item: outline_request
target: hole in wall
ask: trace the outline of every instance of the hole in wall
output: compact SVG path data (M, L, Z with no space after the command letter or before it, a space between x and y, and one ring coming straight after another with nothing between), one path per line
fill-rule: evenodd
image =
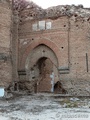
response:
M88 22L90 19L89 17L87 20Z
M45 50L42 51L45 52Z
M75 14L74 16L77 17L79 15Z
M31 72L32 71L35 69L31 68Z
M32 79L35 79L35 77L32 77Z
M63 49L65 47L60 47Z
M66 27L66 25L63 26Z
M22 20L19 21L22 22Z
M66 94L67 92L63 87L61 83L58 81L59 82L55 83L54 88L54 93L57 93Z
M18 83L14 83L14 91L17 91L18 89Z
M78 25L75 26L78 27Z
M31 39L34 40L34 38Z

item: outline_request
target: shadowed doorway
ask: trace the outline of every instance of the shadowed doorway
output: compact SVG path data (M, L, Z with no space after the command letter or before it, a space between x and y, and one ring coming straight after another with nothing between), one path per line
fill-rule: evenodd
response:
M50 59L44 57L40 59L39 59L37 63L39 71L39 76L37 84L37 92L53 92L54 90L53 91L54 79L54 75L52 75L53 71L53 64ZM53 82L51 77L51 76L53 76Z
M33 49L31 53L28 56L26 60L25 68L26 68L27 81L30 81L30 90L32 85L33 87L34 85L34 90L35 94L37 92L54 92L54 84L59 80L58 65L58 60L55 54L48 46L42 44Z

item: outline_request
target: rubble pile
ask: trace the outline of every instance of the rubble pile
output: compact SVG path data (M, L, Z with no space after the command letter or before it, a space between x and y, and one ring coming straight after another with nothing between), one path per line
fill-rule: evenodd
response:
M83 6L81 5L76 6L74 5L69 6L71 5L60 5L55 7L51 7L47 9L46 10L47 15L46 13L47 18L49 15L50 17L55 16L59 17L62 16L66 15L67 16L73 16L73 14L76 18L78 16L82 17L86 17L90 16L90 9L88 8L83 8Z
M20 19L23 21L26 21L30 19L30 20L35 19L41 19L45 18L43 19L49 19L47 18L52 19L56 18L55 19L59 17L64 16L72 17L73 16L75 17L88 18L86 19L90 18L90 8L84 8L83 5L77 5L79 6L71 5L60 5L52 7L50 7L47 9L43 9L34 3L32 2L30 3L29 3L27 7L22 11L20 15Z

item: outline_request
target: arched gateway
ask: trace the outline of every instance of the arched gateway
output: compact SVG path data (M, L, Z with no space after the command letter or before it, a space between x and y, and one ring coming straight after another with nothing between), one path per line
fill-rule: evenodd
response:
M32 85L34 87L32 88L34 92L54 92L54 85L58 80L59 82L59 78L58 67L59 67L58 58L60 56L57 56L58 54L58 50L56 56L56 53L53 51L59 48L55 47L54 46L54 50L50 49L52 48L50 47L46 44L39 41L39 42L34 43L34 46L36 43L36 46L31 49L30 48L30 53L29 51L29 47L25 50L28 51L28 53L26 57L23 58L25 59L21 62L22 64L24 60L25 66L24 63L21 67L21 69L23 65L24 66L26 67L24 68L26 72L26 81L28 81L28 90L29 88L29 83L30 85L30 90ZM54 44L50 44L51 47ZM46 40L46 43L48 43L47 41L49 40ZM25 52L24 54L26 55Z
M50 48L43 44L42 44L38 46L33 49L32 51L28 56L26 60L25 67L27 76L27 80L31 81L35 83L34 86L34 91L37 92L54 92L54 83L58 81L59 80L58 71L58 63L57 58L53 51Z

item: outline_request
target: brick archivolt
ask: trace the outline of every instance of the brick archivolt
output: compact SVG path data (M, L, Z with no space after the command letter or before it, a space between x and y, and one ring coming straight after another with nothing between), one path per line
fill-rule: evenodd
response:
M35 40L28 45L25 50L23 54L22 55L21 57L20 55L20 62L19 60L20 64L20 68L18 69L25 69L25 65L26 59L33 49L38 46L42 44L47 46L53 51L56 56L58 61L59 61L58 65L59 63L59 67L60 65L60 50L56 44L50 40L49 40L45 38L40 38L42 39Z

